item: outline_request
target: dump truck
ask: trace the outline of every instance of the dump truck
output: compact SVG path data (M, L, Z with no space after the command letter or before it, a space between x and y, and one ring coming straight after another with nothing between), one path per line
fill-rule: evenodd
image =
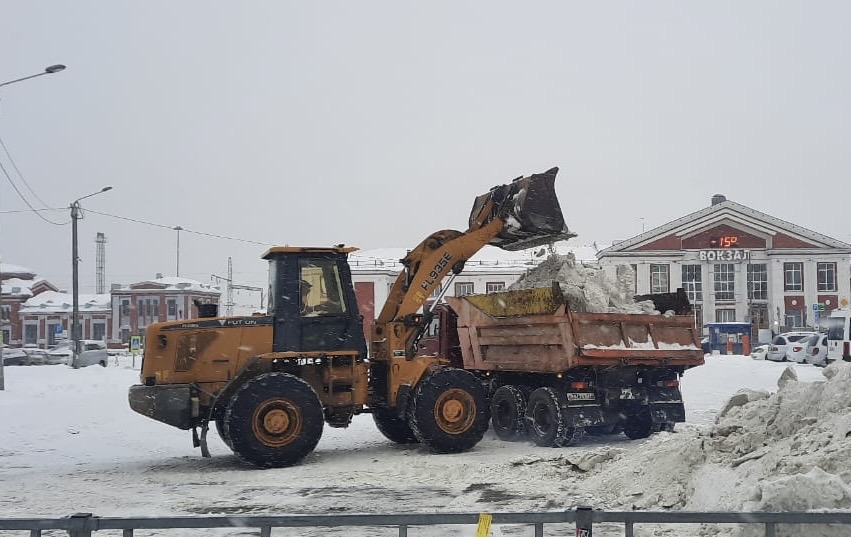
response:
M346 428L356 414L370 413L380 433L397 443L419 442L438 453L466 451L479 443L489 425L490 411L487 388L473 372L451 366L444 357L417 354L417 343L431 319L423 306L445 280L461 273L467 260L487 244L510 250L535 247L576 236L567 227L554 190L557 167L494 187L474 200L466 231L446 229L430 234L401 260L402 267L376 320L367 346L347 258L355 247L272 247L263 256L269 263L269 290L267 314L244 317L221 317L213 310L203 318L156 323L147 327L139 384L129 387L129 406L138 413L177 428L192 431L193 444L209 457L206 435L212 425L227 445L241 458L262 468L295 465L314 450L325 426Z
M596 313L572 311L558 283L553 281L553 286L460 297L445 297L446 303L434 309L432 337L422 340L423 352L447 356L452 366L474 373L489 386L492 427L499 438L510 441L528 439L541 446L564 446L573 443L585 432L596 434L622 432L631 439L645 438L655 431L672 430L675 423L685 421L685 411L678 382L686 369L703 364L704 356L692 315L667 315L624 313ZM659 304L671 303L676 294L659 297ZM681 300L675 301L681 313L687 311Z

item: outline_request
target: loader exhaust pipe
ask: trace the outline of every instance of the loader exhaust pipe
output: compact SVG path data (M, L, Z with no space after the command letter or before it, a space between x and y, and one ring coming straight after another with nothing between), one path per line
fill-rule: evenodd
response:
M509 184L494 187L488 193L478 196L474 202L469 221L471 228L484 225L496 218L503 219L505 223L503 229L489 244L511 252L552 243L576 236L566 225L555 191L554 182L559 169L555 167L546 172L516 179Z

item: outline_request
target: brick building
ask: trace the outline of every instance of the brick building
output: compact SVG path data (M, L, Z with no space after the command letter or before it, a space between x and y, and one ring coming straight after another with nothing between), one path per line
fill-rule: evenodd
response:
M159 276L155 279L135 283L125 286L114 284L111 290L111 339L107 342L113 345L124 345L128 343L131 335L140 335L144 337L146 327L151 324L162 321L183 320L197 318L198 313L193 301L219 304L220 292L218 287L193 280L177 277L165 277Z
M709 206L600 251L598 257L600 264L613 275L617 265L630 264L635 271L635 285L638 294L673 291L682 286L694 305L698 326L711 322L751 322L753 327L753 341L767 342L773 333L793 328L818 326L819 319L837 307L848 307L851 300L851 272L849 265L850 245L726 199L723 195L716 195Z
M41 292L25 301L20 307L19 316L23 332L22 345L35 345L41 348L49 348L62 340L70 339L71 335L70 329L73 310L73 295L69 293L50 290ZM79 321L81 329L81 339L108 340L111 336L110 294L80 294L78 298Z
M12 346L20 346L24 344L24 331L20 313L22 305L29 299L46 291L58 291L56 287L48 281L36 277L36 273L30 269L16 265L1 263L0 268L0 281L2 281L2 310L0 310L0 319L2 323L2 332L3 342Z

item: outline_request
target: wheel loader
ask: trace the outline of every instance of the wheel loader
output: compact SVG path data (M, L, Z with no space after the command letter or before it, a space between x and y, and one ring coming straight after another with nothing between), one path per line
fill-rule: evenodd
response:
M269 261L269 297L267 314L245 317L210 317L153 324L148 327L139 383L129 389L129 404L134 411L172 426L192 432L193 444L209 457L205 436L213 424L224 441L242 459L260 467L278 467L296 464L310 454L319 441L325 424L331 427L347 427L355 414L371 413L379 432L396 443L422 443L436 453L462 452L478 444L488 427L490 416L487 387L475 374L450 366L446 357L417 355L417 344L432 316L423 306L444 279L457 277L470 257L488 244L507 250L521 250L575 237L567 228L555 192L556 168L494 187L475 199L466 231L443 230L430 234L401 260L403 267L374 323L370 340L366 342L347 257L355 247L271 247L262 257Z

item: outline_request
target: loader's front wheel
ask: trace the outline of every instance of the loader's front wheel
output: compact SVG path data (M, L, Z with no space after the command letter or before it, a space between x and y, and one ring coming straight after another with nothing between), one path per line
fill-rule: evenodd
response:
M515 441L520 440L525 436L526 430L525 416L527 403L526 397L521 389L512 385L505 385L498 388L492 396L490 405L492 426L497 436L503 441Z
M215 419L215 424L216 430L218 434L222 440L229 448L233 449L231 441L226 432L224 422L224 416Z
M466 371L447 367L436 372L420 380L413 392L408 412L408 424L418 440L438 453L454 453L469 450L481 440L488 427L490 419L486 388L474 375Z
M273 372L259 375L243 384L230 401L224 421L226 437L230 439L233 451L244 460L261 467L278 467L296 464L313 450L321 437L324 421L322 406L316 393L310 385L302 379L286 373Z
M391 408L375 408L372 415L377 428L386 438L396 443L403 444L417 443L418 440L405 419L399 418L395 410Z
M564 410L567 406L566 396L560 391L549 387L542 387L533 391L530 396L526 411L528 430L529 437L539 446L546 447L561 447L574 443L581 433L579 429L569 426Z

